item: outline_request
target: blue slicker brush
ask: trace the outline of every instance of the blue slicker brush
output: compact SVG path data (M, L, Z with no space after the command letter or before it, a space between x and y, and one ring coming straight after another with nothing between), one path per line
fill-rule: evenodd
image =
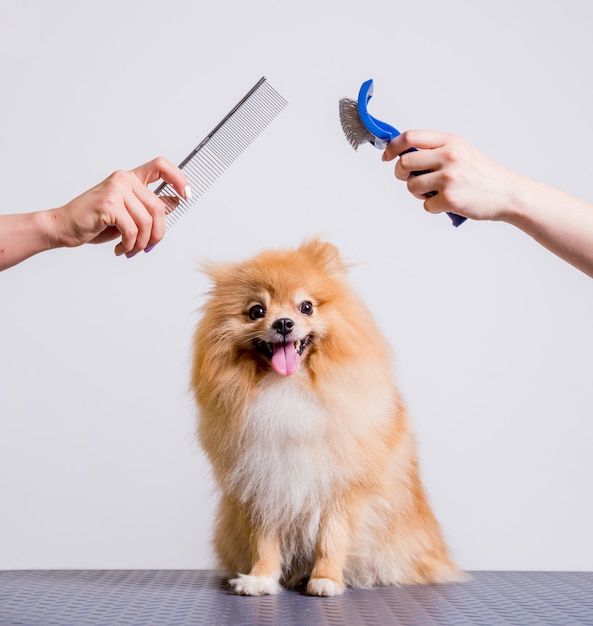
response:
M367 109L369 101L373 94L373 80L370 79L363 83L360 89L357 101L346 98L341 99L339 103L340 122L345 135L350 144L356 149L363 143L368 142L382 150L400 133L396 128L371 116ZM447 213L456 228L467 219L452 212ZM412 172L412 176L424 175L427 171ZM415 151L417 148L411 148L405 152ZM434 191L426 195L435 195Z

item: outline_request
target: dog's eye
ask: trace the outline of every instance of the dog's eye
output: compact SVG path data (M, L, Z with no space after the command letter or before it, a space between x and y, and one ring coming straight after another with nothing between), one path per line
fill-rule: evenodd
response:
M253 320L254 320L265 317L266 312L264 307L263 306L258 304L253 306L249 309L249 317Z
M311 316L313 312L313 305L310 301L304 301L299 305L298 309L300 313L307 316Z

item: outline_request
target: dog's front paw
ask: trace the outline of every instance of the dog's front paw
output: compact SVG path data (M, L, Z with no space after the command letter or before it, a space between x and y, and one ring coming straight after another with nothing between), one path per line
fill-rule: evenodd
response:
M229 580L229 583L234 592L241 595L252 596L271 595L279 593L282 589L277 579L271 576L255 576L242 574L238 574L237 578Z
M327 578L311 578L308 583L307 588L307 592L309 595L322 596L326 597L339 595L343 593L345 588L343 583Z

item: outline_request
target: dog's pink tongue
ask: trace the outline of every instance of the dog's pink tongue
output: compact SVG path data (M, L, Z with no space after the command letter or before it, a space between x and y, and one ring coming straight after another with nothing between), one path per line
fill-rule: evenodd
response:
M288 376L294 374L298 368L300 356L295 349L293 343L283 344L279 343L274 345L274 352L271 361L272 367L277 374L284 376Z

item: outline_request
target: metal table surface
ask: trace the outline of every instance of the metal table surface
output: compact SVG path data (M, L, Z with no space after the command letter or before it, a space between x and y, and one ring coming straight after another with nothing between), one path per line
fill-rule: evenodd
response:
M561 572L472 572L470 581L459 584L349 590L342 596L334 598L308 597L301 591L285 591L276 596L244 597L231 594L223 577L215 571L165 570L46 570L42 571L0 571L0 626L84 626L155 625L188 626L205 625L300 626L313 625L380 626L399 625L412 626L447 625L455 626L574 625L593 625L593 573Z

